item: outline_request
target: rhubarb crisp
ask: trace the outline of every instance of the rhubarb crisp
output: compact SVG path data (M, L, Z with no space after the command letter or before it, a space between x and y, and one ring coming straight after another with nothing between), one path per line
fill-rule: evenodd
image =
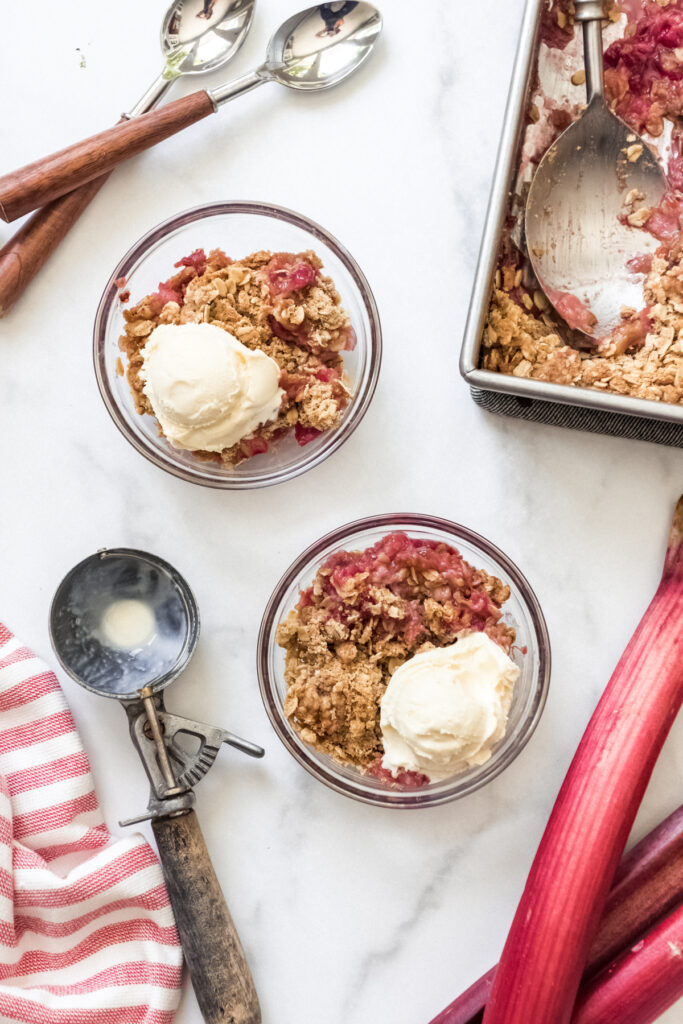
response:
M174 265L179 271L152 293L124 311L125 331L119 344L127 359L127 376L138 413L161 417L150 400L146 374L146 344L155 330L166 325L211 325L229 333L232 346L238 349L238 366L243 366L252 352L261 353L274 361L275 410L268 422L259 422L227 447L209 450L185 444L196 456L234 466L247 458L266 452L277 439L291 432L300 446L337 427L352 396L344 372L343 352L353 350L357 338L331 279L322 272L322 262L312 250L296 254L259 251L240 259L232 259L218 248L206 254L200 248ZM174 382L176 396L188 390L184 378ZM192 359L193 355L181 351L181 357Z
M457 638L477 630L484 633L508 654L515 640L515 631L503 619L502 607L510 595L510 588L499 579L468 564L456 549L442 542L414 538L395 531L364 550L338 551L326 558L316 573L311 586L301 591L297 605L278 626L276 640L285 650L285 714L303 741L340 763L365 770L387 782L393 778L382 766L383 748L379 705L394 672L415 654L454 644ZM430 780L406 771L393 779L406 786L421 785Z
M645 230L660 243L655 255L628 264L635 275L642 275L643 297L642 308L621 307L621 323L610 336L593 344L555 315L533 275L524 247L520 223L529 185L541 156L562 130L578 117L585 105L585 76L580 26L575 25L571 0L551 0L544 9L537 69L528 112L519 174L511 195L506 237L501 249L481 353L482 368L523 378L598 390L679 405L683 405L683 42L683 0L647 0L605 4L604 41L605 94L611 106L658 153L668 178L668 191L659 206L648 210L630 191L624 198L626 219L634 230Z

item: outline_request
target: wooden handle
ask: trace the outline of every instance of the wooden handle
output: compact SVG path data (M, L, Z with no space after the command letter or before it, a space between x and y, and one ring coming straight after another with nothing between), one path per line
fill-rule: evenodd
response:
M8 312L77 220L107 179L108 175L104 175L71 192L36 212L0 250L0 318Z
M10 221L53 200L110 171L118 164L203 118L214 111L213 101L205 90L200 90L158 109L124 122L43 159L0 177L0 216L6 221Z
M201 1012L207 1024L261 1024L261 1012L249 966L210 859L195 811L183 815L153 820L152 825L185 957Z

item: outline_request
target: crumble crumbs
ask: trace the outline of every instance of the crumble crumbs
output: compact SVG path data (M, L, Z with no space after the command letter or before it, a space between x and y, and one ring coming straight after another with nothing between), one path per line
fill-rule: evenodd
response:
M130 309L124 311L125 331L119 343L128 360L127 375L138 413L154 415L140 373L143 363L142 351L149 335L159 324L210 323L228 331L249 348L261 350L280 365L280 386L285 392L278 417L233 446L218 453L198 451L194 453L201 458L235 465L251 456L266 451L270 443L292 429L300 445L314 439L321 432L336 427L351 396L344 374L342 351L354 348L355 335L332 280L321 273L322 263L313 251L298 254L258 252L234 262L219 248L205 255L202 249L179 261L180 271Z
M655 257L645 283L645 295L648 308L648 321L644 341L641 315L624 308L621 342L603 355L575 349L563 342L550 317L537 318L517 304L504 289L495 288L483 337L483 367L489 370L554 383L609 391L619 394L683 405L683 261L680 257L672 266L663 257Z
M453 547L434 541L420 541L395 532L364 551L336 552L318 570L311 586L301 592L298 604L277 628L276 641L286 650L285 671L287 694L284 704L285 714L305 742L341 763L368 769L383 756L379 704L393 672L415 653L452 643L463 630L483 630L509 654L516 632L502 621L501 607L511 592L502 581L468 564Z

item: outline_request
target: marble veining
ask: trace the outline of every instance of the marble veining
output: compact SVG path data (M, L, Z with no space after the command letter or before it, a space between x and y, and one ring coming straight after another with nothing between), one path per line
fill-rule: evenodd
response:
M683 452L487 416L473 405L456 368L523 1L383 0L386 30L376 55L354 80L318 97L297 96L271 84L117 170L19 305L0 323L2 450L0 494L0 618L48 659L47 610L55 586L73 563L104 545L150 548L177 565L197 594L203 620L198 650L185 675L166 693L169 708L232 730L266 746L265 760L256 763L227 748L197 791L201 824L254 970L266 1024L423 1024L495 961L558 787L600 692L657 584L671 509L683 486ZM541 725L520 758L489 787L455 804L423 812L378 812L325 790L296 765L272 732L257 691L254 655L260 617L275 582L304 546L340 523L377 512L422 511L459 520L499 544L525 572L545 609L554 650L550 698ZM359 261L376 295L385 333L385 356L378 391L364 422L341 451L309 475L277 488L243 494L220 493L183 484L146 463L118 434L99 399L92 368L90 331L98 298L115 262L144 231L183 208L217 199L267 199L307 213L337 235ZM37 74L27 68L23 47L7 48L2 67L13 98L4 111L2 170L10 170L114 122L159 71L158 28L166 3L119 0L115 19L101 5L65 0L57 13L51 4L13 5L11 19L14 38L30 38ZM120 709L62 680L91 760L109 826L144 809L148 791ZM683 780L683 725L677 721L653 777L633 835L640 836L674 808ZM258 0L252 33L231 68L239 76L258 63L271 30L296 6L295 0ZM190 988L186 989L177 1024L201 1024ZM667 1024L681 1020L683 1004L661 1018ZM0 245L15 228L0 223Z

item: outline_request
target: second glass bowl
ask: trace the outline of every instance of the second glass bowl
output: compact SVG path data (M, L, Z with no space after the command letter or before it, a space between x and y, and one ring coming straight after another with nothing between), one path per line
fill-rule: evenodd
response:
M346 249L328 232L313 221L281 207L246 201L214 203L189 210L158 225L136 243L115 267L100 300L94 327L94 361L98 386L106 406L117 427L139 452L160 468L187 481L216 488L237 489L260 487L290 479L321 463L347 440L366 412L375 390L381 361L381 328L375 300L363 273ZM218 246L235 259L259 250L298 252L313 249L323 262L323 270L334 282L358 338L355 351L343 353L345 370L353 396L340 424L301 448L292 435L277 440L265 454L254 456L234 468L214 461L202 461L190 452L175 449L159 434L155 418L137 413L126 377L117 370L123 357L118 344L124 327L118 284L123 278L133 303L139 301L175 272L173 263L200 247L208 251Z
M530 738L542 714L548 690L550 671L550 647L546 623L538 601L525 577L506 555L487 540L463 526L436 517L409 515L382 515L350 523L323 537L300 555L283 576L270 599L261 624L257 657L260 689L267 713L278 736L297 761L317 779L338 792L369 804L401 808L429 807L456 799L474 791L499 775L518 755ZM507 731L487 762L437 783L431 783L418 789L399 789L353 767L342 765L305 743L285 716L283 708L287 690L284 673L285 653L275 640L277 626L297 604L300 590L310 586L319 567L335 551L365 549L393 531L403 531L413 538L443 542L458 549L470 564L500 578L511 590L510 598L503 606L503 620L515 628L517 636L511 656L520 670L509 715Z

